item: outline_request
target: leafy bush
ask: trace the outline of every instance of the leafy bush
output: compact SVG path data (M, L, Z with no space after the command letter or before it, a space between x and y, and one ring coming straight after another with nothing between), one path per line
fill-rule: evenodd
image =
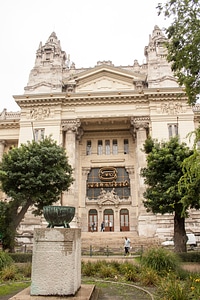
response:
M32 262L32 253L9 253L9 254L12 258L14 262L19 263Z
M138 280L142 285L149 286L157 286L158 282L159 282L160 278L156 270L146 267L148 268L141 268L141 272L138 275Z
M103 279L110 278L115 278L115 276L116 276L118 272L117 271L112 265L109 264L101 266L101 268L98 273L100 278L105 278Z
M180 264L180 260L178 256L175 253L163 248L151 248L145 252L144 253L141 258L141 263L143 266L151 268L156 271L161 275L162 274L164 275L170 271L178 271L179 269Z
M122 263L120 264L120 268L119 270L120 274L124 276L125 280L134 282L138 281L137 277L138 279L139 268L136 264L135 266L133 263L124 262L126 263Z
M96 271L94 263L92 263L89 261L87 262L82 262L81 267L81 269L82 275L89 276L94 276L96 273Z
M14 265L6 266L1 270L1 274L0 277L2 281L5 281L17 279L17 269L15 265L13 264Z
M7 252L1 251L0 252L0 271L4 268L11 265L13 263L13 259L11 257Z
M23 279L31 278L31 276L32 264L28 262L28 263L17 264L17 268L18 272L21 276L22 278L23 276Z
M171 273L169 273L167 277L162 279L159 284L157 292L160 300L164 300L168 299L175 300L183 300L196 299L200 299L200 280L199 276L195 275L192 275L188 276L186 280L180 280L175 274Z
M178 254L180 258L183 262L196 262L200 263L200 252L194 251L189 251L191 252L181 253Z

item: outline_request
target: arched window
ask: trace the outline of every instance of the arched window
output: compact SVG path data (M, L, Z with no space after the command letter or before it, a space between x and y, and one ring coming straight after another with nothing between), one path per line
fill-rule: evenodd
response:
M105 231L114 231L114 214L112 209L105 209L104 212L104 217Z
M88 223L88 230L89 232L98 231L98 217L97 210L95 209L91 209L89 210Z
M121 209L120 212L120 231L128 231L130 230L129 223L129 213L128 209Z

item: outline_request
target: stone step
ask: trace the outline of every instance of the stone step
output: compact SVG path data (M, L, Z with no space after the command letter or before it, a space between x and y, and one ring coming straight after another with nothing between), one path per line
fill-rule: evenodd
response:
M158 238L150 238L138 236L136 232L93 232L95 233L89 232L82 232L81 237L82 249L87 250L85 249L89 250L91 246L93 248L91 249L96 249L96 250L105 248L114 249L119 249L119 250L124 248L124 241L126 235L131 241L131 246L138 249L142 248L146 248L150 246L156 246L160 243L159 242Z

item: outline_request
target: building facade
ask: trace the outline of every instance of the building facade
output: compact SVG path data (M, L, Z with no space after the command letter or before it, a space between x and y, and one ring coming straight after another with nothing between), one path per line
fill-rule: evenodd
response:
M144 142L148 134L157 139L167 141L172 135L180 135L180 141L192 146L192 142L188 141L187 134L195 129L198 124L198 105L194 108L189 106L183 89L179 87L174 77L169 64L166 59L166 50L164 46L166 39L159 27L155 26L144 51L146 62L140 66L136 59L132 66L114 66L111 61L100 61L92 68L77 69L74 63L69 61L68 57L61 47L60 43L54 31L43 46L41 42L36 54L35 64L30 73L28 83L24 90L24 94L13 96L20 108L20 112L10 113L5 110L0 114L0 158L11 146L16 146L31 140L39 141L42 137L51 135L56 142L65 147L69 162L73 167L75 180L69 191L62 194L60 205L71 205L76 207L76 215L72 226L81 227L82 232L99 231L103 219L105 224L105 231L120 232L128 231L133 232L139 236L158 237L162 239L173 232L173 216L165 215L164 216L147 213L143 205L144 182L140 175L140 171L146 164L145 154L142 150ZM34 218L30 208L18 231L22 235L32 231L34 227L45 226L44 218ZM186 227L193 232L198 231L199 215L195 210L187 220ZM5 194L0 196L4 200Z

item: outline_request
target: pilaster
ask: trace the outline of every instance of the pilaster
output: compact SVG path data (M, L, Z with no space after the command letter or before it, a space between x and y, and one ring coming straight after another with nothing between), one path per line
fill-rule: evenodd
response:
M63 205L71 205L77 207L79 206L78 199L78 190L79 184L78 180L79 176L78 169L79 171L78 164L78 148L80 136L80 132L79 128L81 124L79 119L67 119L69 120L64 120L62 123L62 129L64 132L64 146L66 150L66 154L68 158L69 163L73 169L73 176L75 180L73 184L71 185L69 190L68 192L64 192L63 195L62 202L63 200ZM78 219L78 217L76 214L76 218Z
M2 161L2 158L3 156L6 143L6 141L4 140L0 140L0 161Z

